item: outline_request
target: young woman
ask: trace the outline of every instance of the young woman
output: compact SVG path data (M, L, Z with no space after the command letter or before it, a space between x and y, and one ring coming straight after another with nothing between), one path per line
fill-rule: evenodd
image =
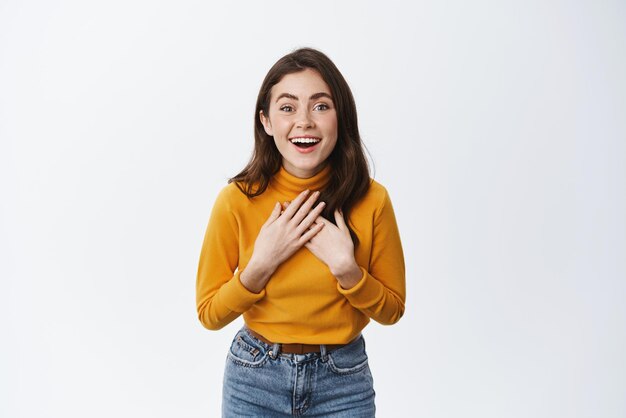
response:
M340 72L327 56L315 49L303 48L284 56L273 65L262 83L255 110L255 146L251 161L220 192L213 207L201 252L197 280L197 308L200 322L209 330L219 330L242 314L245 325L236 333L227 356L223 385L223 417L280 417L284 416L375 417L375 393L362 331L371 319L387 325L396 323L404 313L405 291L405 270L403 252L391 200L385 188L370 177L358 128L356 108L350 88Z

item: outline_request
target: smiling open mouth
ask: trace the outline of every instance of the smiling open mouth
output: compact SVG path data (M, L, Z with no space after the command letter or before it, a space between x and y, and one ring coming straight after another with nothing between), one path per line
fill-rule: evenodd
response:
M321 142L321 138L316 138L308 137L304 138L300 137L295 137L297 138L291 138L290 141L293 144L297 147L303 149L309 148L314 146L318 143Z

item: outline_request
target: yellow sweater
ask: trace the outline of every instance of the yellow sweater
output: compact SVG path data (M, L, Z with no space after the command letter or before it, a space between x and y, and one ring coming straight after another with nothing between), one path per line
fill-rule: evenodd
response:
M328 165L312 178L304 179L293 176L282 167L262 195L249 199L232 182L224 187L218 195L211 213L200 256L197 279L196 298L199 320L207 329L219 330L242 314L247 326L272 341L282 343L327 344L342 344L351 341L368 323L371 318L385 325L396 323L404 313L405 291L405 266L400 237L391 201L385 188L372 178L368 192L353 208L348 221L361 242L355 251L355 258L362 271L362 278L353 288L343 289L325 264L303 246L277 269L261 292L254 293L245 288L238 277L251 258L257 235L277 202L290 201L307 188L313 191L322 189L327 182L332 168Z

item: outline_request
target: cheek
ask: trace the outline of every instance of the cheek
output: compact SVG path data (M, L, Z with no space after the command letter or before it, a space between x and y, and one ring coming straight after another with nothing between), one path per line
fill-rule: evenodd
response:
M285 136L287 135L290 129L289 122L284 120L280 118L274 118L272 121L272 125L275 137L278 136L278 137Z
M338 134L338 127L336 121L333 121L335 122L329 124L328 127L327 131L329 135L330 136L334 138L333 145L337 142Z
M283 140L282 140L275 135L274 138L274 142L277 149L282 150L286 148L286 145Z
M293 146L289 141L284 138L277 135L275 135L274 138L274 143L277 150L279 154L283 157L285 157L291 154L290 148Z
M328 155L330 155L333 151L337 144L337 140L336 139L333 141L329 141L326 145L326 150L325 150Z
M333 134L332 135L336 137L338 133L338 126L336 116L326 121L326 129L330 135L331 132Z

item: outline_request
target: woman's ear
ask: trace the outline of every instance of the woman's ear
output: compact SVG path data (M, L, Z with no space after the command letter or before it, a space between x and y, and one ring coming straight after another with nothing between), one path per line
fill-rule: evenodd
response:
M271 127L271 122L270 124L269 118L266 117L262 109L261 111L260 109L259 114L260 120L263 126L265 131L269 136L273 136L273 131Z

